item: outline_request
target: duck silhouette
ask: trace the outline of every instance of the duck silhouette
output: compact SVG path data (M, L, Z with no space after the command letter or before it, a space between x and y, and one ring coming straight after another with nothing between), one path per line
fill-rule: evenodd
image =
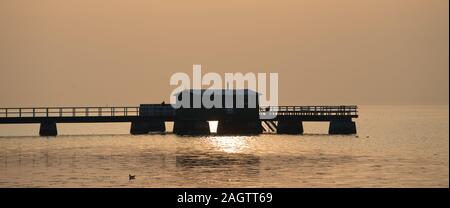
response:
M133 175L129 174L129 180L133 180L136 179L135 175Z

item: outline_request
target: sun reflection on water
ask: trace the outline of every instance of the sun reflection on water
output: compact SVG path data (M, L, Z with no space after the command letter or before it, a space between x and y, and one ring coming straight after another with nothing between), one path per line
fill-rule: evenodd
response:
M248 149L249 147L249 143L248 139L251 137L243 136L211 136L213 137L208 137L209 142L215 147L221 151L223 151L229 153L241 153Z

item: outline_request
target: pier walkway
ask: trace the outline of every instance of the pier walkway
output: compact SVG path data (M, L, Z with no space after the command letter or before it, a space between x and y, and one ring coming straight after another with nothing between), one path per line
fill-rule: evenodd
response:
M56 123L98 123L121 122L132 122L130 133L135 134L145 134L151 132L165 132L165 126L164 122L175 122L174 133L181 132L188 134L205 133L209 133L209 127L205 128L205 118L200 119L195 116L187 116L183 114L177 116L178 109L174 109L170 104L147 104L142 106L98 107L36 107L14 108L0 108L0 124L28 124L33 123L40 124L40 136L53 136L57 135ZM330 122L329 134L352 134L356 133L356 126L352 119L358 117L357 105L340 105L338 106L281 106L259 107L258 111L260 124L252 124L246 128L254 128L256 133L271 132L284 134L299 134L303 133L303 129L302 122ZM204 112L213 114L213 111L204 110ZM240 134L238 130L236 134Z

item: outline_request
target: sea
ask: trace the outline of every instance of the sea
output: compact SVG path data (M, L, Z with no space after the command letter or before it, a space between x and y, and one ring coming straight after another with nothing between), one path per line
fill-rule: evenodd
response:
M303 122L304 135L290 135L264 134L257 136L219 136L215 135L196 137L178 136L170 133L173 124L167 123L168 133L135 136L129 135L130 123L86 124L58 124L58 137L38 137L39 124L0 125L0 187L157 187L294 187L299 188L332 187L449 187L449 105L396 106L359 106L359 118L355 119L358 133L354 135L328 135L328 122ZM214 130L216 124L211 121L211 129ZM135 180L129 180L129 175L135 175Z

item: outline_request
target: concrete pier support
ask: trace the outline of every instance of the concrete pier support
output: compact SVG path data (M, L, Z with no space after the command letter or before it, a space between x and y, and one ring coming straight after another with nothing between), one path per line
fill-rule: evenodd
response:
M174 123L173 132L178 135L206 135L210 134L210 129L208 121L200 120L176 120Z
M148 121L141 120L137 121L133 121L131 124L130 134L134 135L147 134L151 132L165 132L165 130L166 130L164 121L160 120L156 120Z
M48 121L44 121L46 122L41 122L40 125L39 135L42 136L57 136L57 129L56 122Z
M279 122L278 120L277 130L277 134L303 134L303 126L301 121L289 120L280 120Z
M217 134L222 135L254 135L261 134L263 130L262 131L262 126L260 121L258 120L244 120L230 119L228 120L219 120L217 130Z
M342 119L338 120L331 120L330 123L329 130L329 134L355 134L357 133L356 128L356 124L350 119Z

